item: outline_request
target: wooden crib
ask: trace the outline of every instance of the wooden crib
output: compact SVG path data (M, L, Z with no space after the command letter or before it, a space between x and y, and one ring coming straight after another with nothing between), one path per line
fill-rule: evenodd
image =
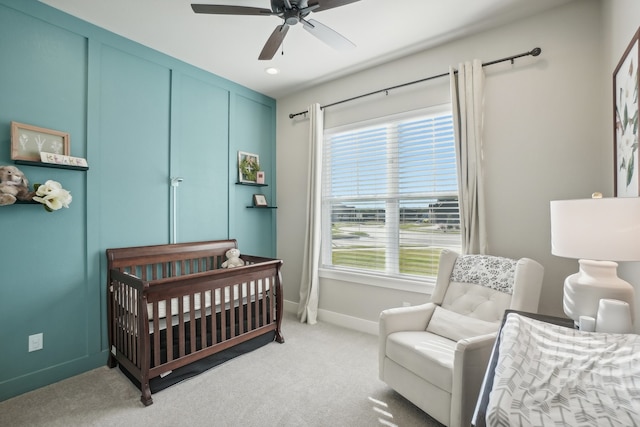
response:
M107 249L108 269L107 283L108 297L108 332L110 351L108 367L118 366L142 389L141 401L146 406L152 404L150 380L159 381L190 364L218 364L223 353L247 347L251 350L251 342L256 342L256 347L270 341L285 342L280 330L282 317L281 260L245 255L241 255L246 265L227 269L219 267L225 260L225 251L238 246L235 240L212 241Z

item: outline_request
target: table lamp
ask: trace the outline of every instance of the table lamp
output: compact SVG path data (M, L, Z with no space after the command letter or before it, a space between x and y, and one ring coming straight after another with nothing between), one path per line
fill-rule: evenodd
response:
M585 199L550 201L552 254L556 256L579 259L579 272L567 277L564 283L563 308L566 315L578 324L580 316L596 317L601 299L613 299L627 302L631 308L631 321L633 321L634 291L632 285L617 276L617 261L640 261L640 198L600 198L595 195L593 199Z

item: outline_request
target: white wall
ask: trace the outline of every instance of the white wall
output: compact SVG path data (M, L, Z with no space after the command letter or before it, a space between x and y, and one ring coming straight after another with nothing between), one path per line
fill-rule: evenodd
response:
M640 3L636 0L605 0L602 5L603 43L605 47L603 61L606 65L606 69L602 78L607 86L607 92L603 103L604 109L602 114L609 118L609 122L601 137L603 158L608 155L608 162L605 174L602 178L603 182L607 182L607 186L613 191L613 130L612 126L613 116L613 97L610 92L612 84L612 73L633 36L640 26ZM619 263L619 276L628 281L635 287L635 311L636 315L635 328L636 333L640 333L640 263L634 262Z
M613 155L602 148L602 139L610 127L610 114L605 114L602 104L610 84L602 78L608 61L603 60L601 1L595 0L578 0L545 13L414 55L312 88L278 100L277 126L278 204L278 256L284 260L285 300L298 302L303 247L306 191L308 122L305 118L289 119L287 114L304 111L311 102L324 104L402 83L446 72L450 64L477 58L486 62L541 47L542 55L536 58L529 57L485 68L486 77L485 158L490 253L510 257L530 257L545 265L545 278L539 311L560 316L563 278L577 270L577 261L553 257L550 252L549 200L588 197L595 191L611 194L610 166ZM404 300L414 304L426 301L429 295L395 291L358 284L322 279L321 284L320 309L338 316L355 317L373 325L382 309L400 305ZM324 110L327 127L349 120L369 118L392 112L411 110L435 102L448 100L448 79L443 79Z

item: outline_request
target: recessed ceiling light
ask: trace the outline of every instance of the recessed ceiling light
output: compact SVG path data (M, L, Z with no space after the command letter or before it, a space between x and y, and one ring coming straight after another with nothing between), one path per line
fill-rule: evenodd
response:
M268 67L270 68L266 68L265 71L267 74L274 75L279 74L280 70L278 68L272 67Z

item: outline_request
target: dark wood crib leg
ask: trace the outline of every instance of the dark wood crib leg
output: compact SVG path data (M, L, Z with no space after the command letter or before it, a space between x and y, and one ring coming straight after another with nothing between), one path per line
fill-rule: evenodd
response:
M153 400L151 396L151 393L148 380L146 381L141 384L142 395L141 396L141 401L144 405L145 406L150 406L153 402Z
M109 352L108 360L107 362L107 366L110 368L115 368L118 364L116 357L114 356L112 352Z
M283 336L281 332L281 328L283 313L283 295L281 282L282 282L281 274L279 271L276 283L276 328L275 333L276 335L275 340L279 343L284 343L285 341Z

